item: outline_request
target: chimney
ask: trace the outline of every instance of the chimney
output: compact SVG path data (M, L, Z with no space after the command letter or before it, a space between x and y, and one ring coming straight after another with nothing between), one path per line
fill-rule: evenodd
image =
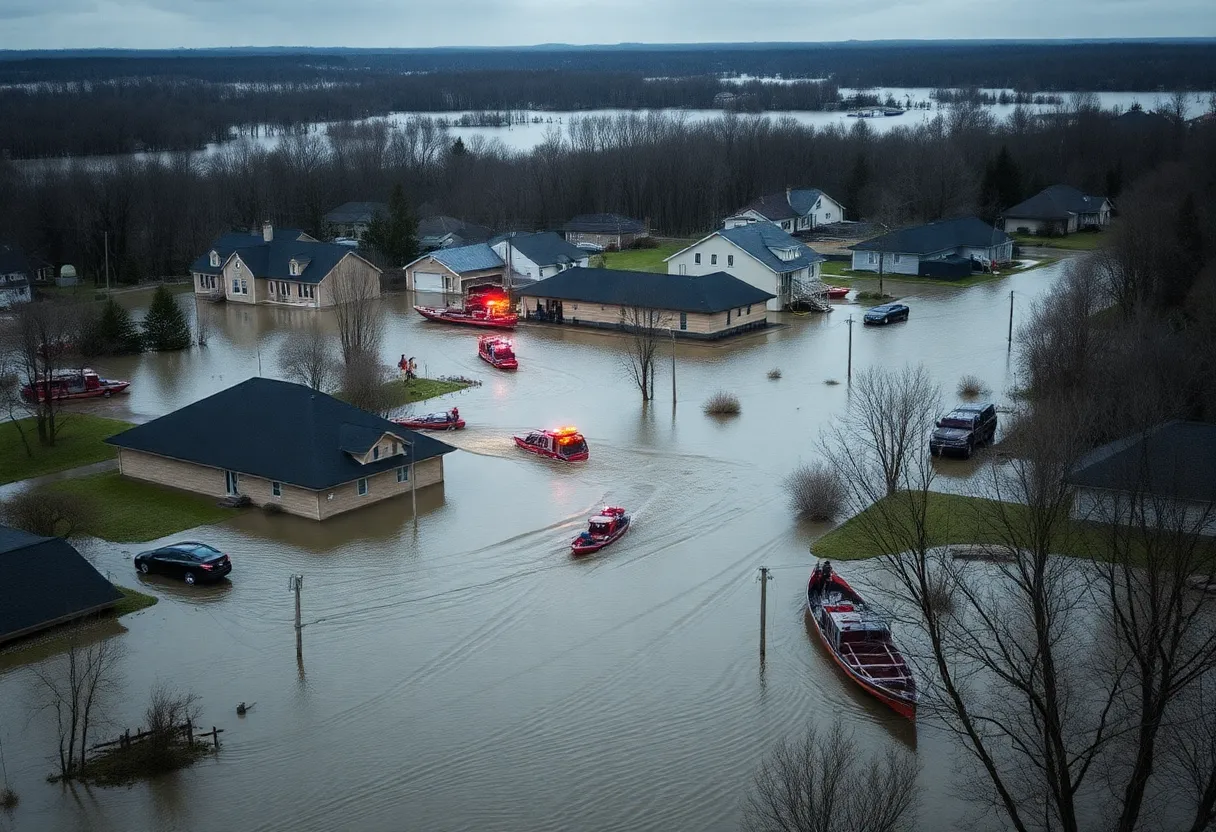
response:
M787 203L790 203L791 194L792 190L791 186L787 185L785 190Z
M273 240L273 224L269 221L265 221L262 226L262 236L264 241L268 243Z

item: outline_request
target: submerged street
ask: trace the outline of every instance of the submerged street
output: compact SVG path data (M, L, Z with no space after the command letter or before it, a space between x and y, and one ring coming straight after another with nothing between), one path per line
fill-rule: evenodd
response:
M885 282L912 309L909 322L871 329L860 324L866 305L838 304L830 315L772 315L784 325L722 344L676 344L677 404L671 405L671 345L661 347L656 401L644 407L622 364L623 339L613 334L531 325L514 333L519 372L498 373L477 359L475 333L422 320L406 295L386 296L385 364L413 355L423 376L460 375L482 380L482 386L413 406L418 413L458 405L468 429L438 436L462 449L445 459L445 484L418 492L419 518L413 522L408 494L321 523L250 509L227 523L171 537L206 541L233 556L231 582L205 588L136 575L129 558L154 544L94 544L87 552L114 581L159 596L158 605L105 626L125 643L123 691L103 735L138 726L150 686L161 680L201 695L204 725L224 728L222 752L170 777L129 788L71 790L45 783L55 748L53 716L39 711L35 667L0 654L0 743L20 805L0 830L503 830L735 829L757 765L778 740L800 734L808 721L844 723L869 748L914 747L922 769L921 829L960 824L968 807L953 791L956 749L940 732L907 723L848 684L810 636L803 612L812 541L828 529L795 520L780 483L799 462L815 460L818 434L844 412L850 313L854 370L923 362L951 405L960 376L973 373L987 383L999 407L1018 383L1007 339L1011 289L1017 327L1061 274L1065 261L969 288ZM289 332L310 322L310 311L230 305L202 308L211 321L209 345L186 352L97 361L97 371L133 381L130 394L82 405L87 412L144 422L257 374L278 376L277 350ZM510 441L515 431L576 424L591 446L589 462L565 466L524 455ZM619 543L587 559L571 559L568 542L604 503L628 507L634 527ZM759 566L770 566L767 661L758 660ZM738 395L743 413L724 422L701 413L701 403L719 389ZM297 663L289 575L303 574L303 663ZM940 488L957 487L975 463L942 462ZM865 588L868 564L846 563L840 571ZM257 704L242 718L234 710L241 701Z

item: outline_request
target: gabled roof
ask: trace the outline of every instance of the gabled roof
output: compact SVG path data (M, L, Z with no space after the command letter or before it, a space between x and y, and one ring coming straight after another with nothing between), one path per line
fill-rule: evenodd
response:
M449 234L454 234L466 243L486 242L494 235L492 229L484 226L443 215L434 215L421 218L418 224L417 233L420 238L426 237L441 238Z
M738 210L733 216L737 216L752 210L772 221L778 221L809 215L818 200L825 195L822 190L814 188L801 188L773 194L764 195Z
M32 277L30 261L22 251L13 244L0 244L0 275L18 273L28 277Z
M1133 491L1174 499L1210 503L1216 502L1216 424L1174 420L1158 426L1142 434L1137 434L1100 447L1081 458L1068 477L1070 483L1084 487L1120 491Z
M345 203L324 215L323 219L327 222L337 224L353 224L370 223L374 216L378 213L387 215L388 207L386 203L378 202L361 202L357 201Z
M974 216L954 219L944 220L894 231L849 247L854 250L891 252L924 255L960 247L987 248L1010 242L1011 238L1005 232L995 229Z
M567 232L595 233L604 234L639 234L647 231L644 222L613 213L600 213L579 215L574 217L563 226L563 230Z
M801 270L824 260L823 256L781 229L768 223L755 223L727 229L719 229L704 239L717 235L727 240L777 274ZM796 256L787 259L777 255L778 251L794 251ZM689 248L695 248L702 240Z
M0 525L0 641L14 638L82 616L109 608L121 600L122 594L68 543L62 539L41 537Z
M588 257L586 252L569 243L555 232L524 233L514 232L498 236L490 240L491 247L503 241L509 241L513 248L539 266L576 263Z
M317 242L301 231L293 229L274 230L272 241L266 242L259 231L258 235L229 233L216 240L209 249L192 264L191 271L207 274L219 274L232 255L238 256L255 277L319 284L345 256L356 256L349 247L332 243ZM211 266L210 251L219 253L219 267ZM295 259L301 268L298 275L291 274L290 264Z
M410 431L387 420L302 385L258 377L243 382L145 424L130 429L106 440L110 445L266 478L315 490L326 489L405 464L410 455L387 457L363 466L349 455L365 453L386 432L414 445L416 462L451 452L455 448L428 436Z
M775 296L722 271L700 276L661 274L651 272L590 268L571 268L518 291L521 296L540 297L593 303L711 314L751 304L764 303Z
M503 268L505 264L498 254L485 243L436 250L429 255L450 269L457 274L490 269Z
M1068 185L1053 185L1041 191L1037 194L1005 211L1003 216L1013 218L1052 219L1066 219L1073 215L1098 213L1106 202L1105 197L1087 195L1078 189Z

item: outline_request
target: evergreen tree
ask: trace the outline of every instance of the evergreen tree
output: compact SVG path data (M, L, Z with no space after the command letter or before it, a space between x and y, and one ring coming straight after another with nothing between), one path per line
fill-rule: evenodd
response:
M845 210L853 220L862 220L867 214L867 205L863 195L871 177L870 167L865 152L859 152L855 158L854 164L845 185Z
M396 268L404 265L414 259L418 253L417 223L403 189L399 182L393 189L389 202L387 214L379 212L373 217L364 236L364 242L384 257L389 266Z
M145 343L150 349L158 351L179 350L189 347L192 340L192 334L185 315L167 288L162 285L156 289L147 314L142 322Z
M458 136L453 143L451 150L452 155L457 156L463 156L467 154L467 150L463 142L462 138Z
M984 220L993 221L1004 210L1020 202L1022 193L1021 172L1006 146L1002 146L996 157L986 165L980 191L980 205Z
M81 352L86 355L112 355L137 353L143 350L143 339L129 312L110 296L103 305L98 316L86 324L81 342Z

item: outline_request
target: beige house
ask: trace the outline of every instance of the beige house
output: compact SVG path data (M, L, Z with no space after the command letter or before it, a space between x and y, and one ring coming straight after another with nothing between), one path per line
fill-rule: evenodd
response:
M380 270L347 246L320 242L296 229L276 230L267 222L259 234L229 233L220 238L191 266L195 294L212 300L251 304L270 304L293 307L324 308L345 300L380 295Z
M503 286L506 267L501 257L484 242L470 245L436 250L420 257L405 266L406 288L413 291L452 294L462 294L471 288L488 285Z
M105 440L118 448L120 472L125 476L218 498L247 496L256 505L278 505L285 512L318 520L443 482L443 456L455 448L302 385L257 377ZM216 425L240 425L240 430L216 430Z
M717 339L767 325L766 306L772 295L723 272L701 275L665 275L648 272L606 269L573 268L519 290L522 310L529 321L630 331L640 326L657 328L688 338Z

